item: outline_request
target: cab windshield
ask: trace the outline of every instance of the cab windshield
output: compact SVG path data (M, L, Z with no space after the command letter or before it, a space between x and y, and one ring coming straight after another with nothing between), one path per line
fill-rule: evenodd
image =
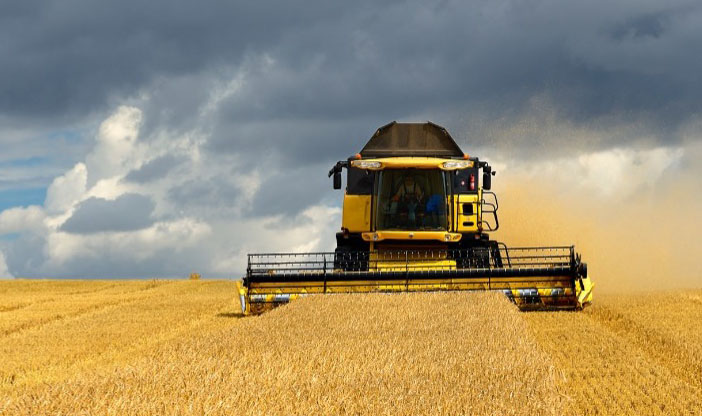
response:
M387 169L379 172L376 193L376 230L447 230L447 217L446 180L443 170L397 169Z

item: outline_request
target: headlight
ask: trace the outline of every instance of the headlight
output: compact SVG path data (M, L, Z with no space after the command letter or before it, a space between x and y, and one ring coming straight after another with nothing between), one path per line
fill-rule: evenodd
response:
M452 161L447 161L442 163L442 169L448 170L463 169L469 168L473 167L473 162L468 160L450 160Z
M379 169L382 167L382 163L378 161L362 160L355 160L351 162L352 166L357 168L364 169L374 170L375 169Z

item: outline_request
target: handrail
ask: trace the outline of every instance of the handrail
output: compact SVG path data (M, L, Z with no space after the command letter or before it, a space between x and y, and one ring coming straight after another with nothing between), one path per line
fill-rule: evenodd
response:
M528 269L539 269L548 270L556 268L576 270L580 262L572 246L533 247L508 247L501 243L494 247L479 247L463 249L411 250L388 250L302 253L260 253L248 255L247 276L271 276L301 274L299 275L318 274L326 276L333 276L343 272L373 272L386 273L394 271L409 273L416 271L448 271L462 273L476 269L485 270L499 274L503 271L518 271Z

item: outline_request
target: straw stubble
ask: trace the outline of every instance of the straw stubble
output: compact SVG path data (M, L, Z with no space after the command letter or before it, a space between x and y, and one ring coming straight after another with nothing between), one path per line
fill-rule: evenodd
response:
M0 415L69 414L73 415L204 414L595 414L611 415L672 414L702 414L702 341L699 323L702 318L702 290L598 295L594 305L582 312L521 313L501 293L443 293L332 295L305 298L257 317L241 317L232 281L192 281L114 282L0 281Z
M187 414L312 414L407 414L430 413L459 414L563 414L562 395L557 391L556 370L525 329L520 314L503 296L496 294L442 294L366 295L341 295L307 298L258 317L242 319L231 318L230 326L166 345L130 365L88 376L83 375L55 386L40 388L33 394L18 397L10 403L10 410L28 414L67 413L132 414L176 413Z

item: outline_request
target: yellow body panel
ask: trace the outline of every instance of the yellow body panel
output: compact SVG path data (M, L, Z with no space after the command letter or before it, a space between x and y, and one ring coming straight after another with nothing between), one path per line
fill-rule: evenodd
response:
M374 232L366 232L362 233L362 238L366 241L381 241L390 239L391 240L429 240L445 242L455 242L460 241L462 235L457 233L450 233L442 231L378 231Z
M256 314L304 296L326 294L383 292L387 293L410 292L463 291L499 291L512 298L519 307L524 310L549 308L560 309L580 309L591 302L591 286L588 278L586 284L590 290L583 299L584 291L580 289L579 282L574 283L569 276L535 276L533 277L507 278L460 278L392 280L354 280L321 282L313 281L258 283L248 288L238 284L242 308L245 314ZM553 296L560 297L557 301ZM536 296L539 300L534 302Z
M447 259L445 251L440 259L438 252L435 257L431 251L423 255L421 252L412 253L406 252L405 256L400 255L403 254L392 250L388 251L380 250L370 252L369 261L369 271L415 271L438 270L456 270L456 261L453 259Z
M362 280L326 281L326 292L321 281L270 282L255 283L248 290L248 294L315 293L327 293L335 292L334 288L343 289L348 293L374 291L369 289L384 285L388 286L422 285L432 290L443 287L459 290L466 289L507 289L541 287L569 289L570 293L580 294L577 284L574 292L572 279L567 276L534 276L530 277L518 277L464 278L448 277L444 279L411 279L404 281L399 285L396 280ZM246 290L238 281L239 291ZM353 277L353 272L343 272L347 275Z
M453 159L425 157L392 157L390 158L384 158L362 159L365 161L380 162L380 166L376 168L365 168L369 170L396 169L406 168L427 169L456 170L456 168L451 168L447 169L443 167L443 163ZM465 166L459 169L472 168L474 164L472 161L465 160ZM354 165L361 161L352 161L352 165Z
M344 196L342 220L342 227L350 232L363 232L370 231L371 219L371 195L351 195L347 194Z
M456 226L456 231L462 233L477 233L479 225L479 213L480 207L478 194L459 194L455 199L455 205L456 203L455 212L457 213L455 222ZM466 210L465 204L472 204L472 213Z
M576 296L578 297L578 301L582 306L586 306L592 303L592 294L595 284L587 277L580 281L581 284L576 284Z
M449 218L454 218L450 223L451 228L448 233L443 231L382 231L372 232L372 195L360 195L344 194L342 221L342 229L352 232L361 232L364 240L370 242L388 240L430 240L442 242L460 242L463 233L478 233L480 229L480 218L481 208L480 204L481 192L477 194L464 194L447 197L447 205ZM366 161L376 161L381 163L381 167L373 170L409 168L448 170L442 168L442 164L453 159L422 157L394 157L392 158L362 159ZM473 207L473 215L463 214L463 203L471 203ZM473 165L473 161L461 161L466 163L470 162L469 167ZM471 221L474 225L462 225Z

